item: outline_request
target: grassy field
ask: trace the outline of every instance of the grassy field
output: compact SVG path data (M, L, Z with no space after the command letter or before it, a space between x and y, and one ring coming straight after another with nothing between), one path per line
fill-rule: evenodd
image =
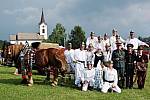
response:
M123 89L121 94L114 93L110 93L104 94L100 92L95 90L91 91L84 92L74 88L73 86L69 85L63 86L59 86L53 87L48 84L44 84L43 79L44 81L45 76L35 75L33 75L34 81L34 85L31 87L25 86L20 84L21 78L21 76L16 76L12 74L15 68L12 67L2 66L0 68L0 100L150 100L150 70L149 68L146 80L145 89L141 90L137 89L137 87L135 84L135 89ZM36 72L33 73L36 74Z

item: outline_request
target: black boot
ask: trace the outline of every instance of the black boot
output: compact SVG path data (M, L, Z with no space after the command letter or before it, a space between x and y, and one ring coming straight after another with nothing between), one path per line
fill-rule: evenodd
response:
M27 79L23 79L21 82L21 84L28 84L28 83Z

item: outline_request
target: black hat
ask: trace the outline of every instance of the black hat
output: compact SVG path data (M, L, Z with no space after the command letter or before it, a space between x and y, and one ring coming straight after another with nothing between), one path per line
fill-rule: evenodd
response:
M139 46L138 49L139 50L143 50L143 46Z
M117 29L114 28L112 31L115 32L117 32Z
M133 44L127 44L127 47L132 47L133 48L134 47Z
M111 60L107 61L107 64L113 64L113 62L114 61Z
M91 32L90 35L94 35L95 33L96 32Z
M131 29L130 34L136 33L132 30Z
M108 36L108 33L105 33L104 36Z
M116 44L117 45L122 45L122 42L121 41L117 41Z

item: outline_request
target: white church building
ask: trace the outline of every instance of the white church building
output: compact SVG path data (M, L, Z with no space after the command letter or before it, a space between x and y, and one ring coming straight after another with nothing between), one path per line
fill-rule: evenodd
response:
M42 12L41 19L39 25L39 32L37 33L24 33L18 32L17 34L13 35L9 35L9 40L11 44L22 44L20 43L25 44L26 40L29 44L30 45L32 44L30 43L37 42L43 42L41 41L48 38L47 22L46 24L44 17L43 9L42 8Z

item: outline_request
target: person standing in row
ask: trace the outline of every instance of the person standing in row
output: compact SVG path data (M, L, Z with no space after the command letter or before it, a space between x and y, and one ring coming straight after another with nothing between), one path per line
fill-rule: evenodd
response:
M122 43L125 43L125 41L126 40L122 39L123 38L119 36L118 31L114 28L112 31L112 36L110 38L111 51L114 51L116 48L116 43L119 39ZM123 48L123 45L122 46Z
M74 59L74 50L72 48L72 44L70 43L69 42L67 48L64 53L64 54L66 58L68 65L68 71L70 72L74 72L74 68L75 64L73 63Z
M105 66L107 62L111 60L112 56L111 48L110 45L106 44L105 49L105 51L103 51L104 61L103 59L104 64Z
M137 81L138 87L139 89L143 89L144 87L146 75L147 71L148 63L149 60L147 55L145 54L143 54L143 47L141 46L138 47L137 60L136 58L137 66L136 64L137 74L138 80Z
M90 35L91 36L87 38L86 45L87 47L85 48L88 48L89 44L92 44L95 49L96 47L96 45L98 41L97 37L95 37L95 33L93 32L91 32Z
M119 41L115 44L117 45L117 49L113 51L112 56L112 60L114 63L114 68L117 70L118 74L118 78L119 82L118 80L119 83L118 83L121 88L125 88L124 87L125 78L124 80L125 74L124 76L125 72L125 52L122 48L122 44L121 41Z
M104 39L102 41L103 51L105 51L105 48L106 44L110 46L110 42L109 37L107 33L104 34Z
M127 44L133 44L133 48L135 51L136 52L137 52L138 46L142 45L146 45L148 47L150 46L144 42L140 41L139 39L135 37L135 32L131 31L130 32L130 36L126 41L125 47L127 47Z
M83 72L84 74L82 78L81 76L81 80L82 84L81 82L82 88L83 91L87 91L88 87L88 85L91 87L93 87L94 81L95 71L94 66L93 68L95 56L93 50L94 49L92 44L90 43L87 49L86 54L86 60L85 67Z
M75 84L77 87L81 87L81 79L84 75L83 71L84 73L84 71L86 60L86 54L85 45L83 41L80 45L80 48L75 50L74 55L75 70Z
M103 49L103 43L102 45L103 38L100 36L98 36L98 42L96 44L96 50L100 48L102 51Z
M130 88L129 89L133 88L133 79L135 66L136 60L136 56L132 48L133 48L133 45L131 44L129 44L128 43L126 52L125 57L126 61L125 66L126 80L126 88Z

